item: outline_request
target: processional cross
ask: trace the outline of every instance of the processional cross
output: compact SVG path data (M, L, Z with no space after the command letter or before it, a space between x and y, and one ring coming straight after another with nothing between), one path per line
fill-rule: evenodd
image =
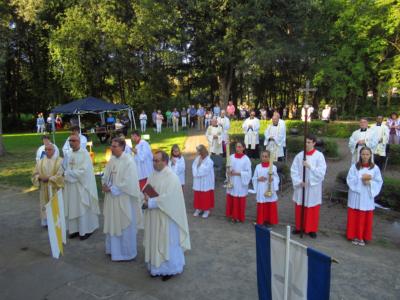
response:
M318 90L315 88L310 88L310 82L308 79L306 82L306 86L305 88L301 88L298 90L302 93L305 92L304 107L305 116L304 119L304 135L303 156L303 161L306 161L306 142L308 131L308 102L307 104L309 93L311 92L315 92ZM304 215L305 211L304 207L305 203L305 186L303 186L302 189L302 196L301 217L301 225L300 234L301 238L303 238L304 226ZM306 168L303 164L303 182L305 182Z

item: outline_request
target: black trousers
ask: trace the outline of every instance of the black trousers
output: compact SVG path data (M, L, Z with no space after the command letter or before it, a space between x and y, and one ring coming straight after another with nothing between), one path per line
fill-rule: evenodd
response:
M379 168L382 172L384 167L386 157L384 156L374 155L374 161L375 163Z
M247 156L250 158L257 159L259 156L259 152L258 148L259 144L255 145L255 149L251 149L251 145L247 145L246 152Z

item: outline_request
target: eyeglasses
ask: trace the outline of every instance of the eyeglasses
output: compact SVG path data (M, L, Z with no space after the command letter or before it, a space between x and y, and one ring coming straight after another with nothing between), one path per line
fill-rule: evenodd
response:
M153 159L153 162L161 162L161 160L157 159Z

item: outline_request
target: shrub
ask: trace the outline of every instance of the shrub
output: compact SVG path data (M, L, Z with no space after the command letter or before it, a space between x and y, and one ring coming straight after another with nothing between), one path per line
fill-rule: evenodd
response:
M386 207L389 207L397 211L400 211L400 179L390 178L385 177L383 187L381 192L378 198L377 202L381 204Z
M393 145L390 145L389 155L388 162L389 165L400 165L400 145L396 145L392 144Z

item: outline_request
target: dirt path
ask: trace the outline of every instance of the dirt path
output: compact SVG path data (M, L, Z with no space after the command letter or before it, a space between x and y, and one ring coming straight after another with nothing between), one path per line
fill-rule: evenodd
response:
M166 282L149 277L144 265L142 242L143 234L138 232L138 255L134 262L112 263L104 253L104 235L99 229L88 241L69 240L65 248L65 254L59 261L49 257L50 250L46 231L39 228L38 211L38 192L24 192L3 187L0 196L0 238L2 242L0 249L0 299L161 299L165 300L174 299L257 299L254 228L251 221L255 218L255 199L253 195L249 196L247 204L247 221L243 224L231 224L224 219L225 201L225 192L222 186L222 178L218 178L216 184L216 206L208 220L193 217L192 212L191 165L195 147L201 143L206 143L205 137L194 131L189 133L185 148L186 166L186 185L184 190L192 245L192 250L186 253L186 266L183 274ZM331 299L400 299L400 245L398 215L387 216L385 212L376 214L374 229L374 241L365 248L354 246L345 239L344 234L346 223L346 209L339 205L331 206L325 201L321 210L321 229L316 241L306 237L300 241L338 259L341 263L332 265ZM290 200L291 188L279 193L279 212L280 224L272 229L283 234L286 224L293 224L293 205ZM332 162L328 161L328 178L345 166L341 161ZM325 189L329 188L330 178L326 179Z

